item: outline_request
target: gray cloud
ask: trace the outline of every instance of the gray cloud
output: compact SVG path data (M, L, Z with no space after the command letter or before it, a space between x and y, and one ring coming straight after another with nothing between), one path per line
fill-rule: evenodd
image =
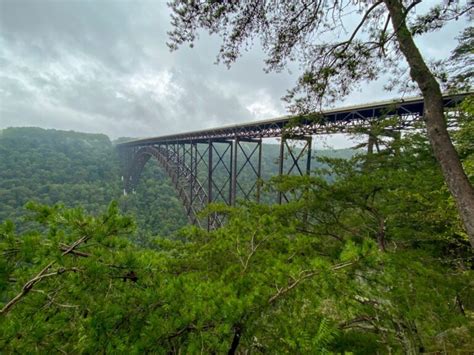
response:
M194 48L183 48L170 54L165 44L169 27L169 10L164 2L134 1L47 1L4 0L0 2L0 127L32 125L53 128L106 133L112 137L125 136L153 136L271 117L286 114L280 98L296 81L297 73L266 74L262 71L264 54L256 47L244 55L230 70L213 64L219 47L218 39L204 35ZM453 24L436 41L442 38L446 44L442 48L429 36L420 41L420 45L427 54L436 56L445 55L454 45L453 38L465 24ZM383 99L394 95L382 92L383 79L353 94L346 102L350 104Z

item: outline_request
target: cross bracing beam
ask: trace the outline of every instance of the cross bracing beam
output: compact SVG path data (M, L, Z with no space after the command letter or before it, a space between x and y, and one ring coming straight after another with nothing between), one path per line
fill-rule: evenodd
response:
M262 160L262 139L242 139L237 137L234 141L233 172L232 177L232 193L231 204L234 205L238 199L250 200L255 199L258 203L260 200L260 187ZM248 187L239 178L243 174L247 179L251 179L254 181Z
M297 175L301 176L310 174L311 166L312 136L293 137L287 137L283 136L280 144L279 167L279 175ZM278 203L289 202L289 197L283 192L278 192ZM297 146L300 142L304 143L302 147Z

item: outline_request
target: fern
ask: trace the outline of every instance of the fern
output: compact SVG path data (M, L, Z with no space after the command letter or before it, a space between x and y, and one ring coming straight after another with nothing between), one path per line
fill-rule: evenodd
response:
M330 353L328 348L331 344L335 338L337 334L337 330L331 323L328 319L322 318L319 323L318 327L317 332L312 341L313 349L317 352L315 353L321 354Z

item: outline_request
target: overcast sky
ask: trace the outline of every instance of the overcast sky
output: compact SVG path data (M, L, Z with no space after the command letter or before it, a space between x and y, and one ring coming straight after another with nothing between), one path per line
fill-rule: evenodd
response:
M0 0L0 129L11 126L32 126L89 132L105 133L112 138L123 136L132 137L155 136L285 115L285 105L279 99L296 83L297 73L264 74L263 69L263 54L257 46L247 53L229 71L222 65L214 65L219 46L219 38L202 36L193 49L185 47L171 54L165 44L170 26L169 11L164 1L52 1ZM456 43L455 38L466 25L466 21L459 21L438 32L417 41L426 57L442 58L447 56ZM371 102L396 96L396 94L383 92L381 82L366 85L339 105Z

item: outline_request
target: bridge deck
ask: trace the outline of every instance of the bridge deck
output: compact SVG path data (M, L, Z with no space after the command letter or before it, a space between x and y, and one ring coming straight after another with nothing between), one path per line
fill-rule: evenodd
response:
M321 134L339 132L343 132L349 127L382 117L393 116L400 116L415 119L423 115L424 102L422 97L413 97L400 100L393 100L335 109L324 111L319 114L314 114L301 117L299 121L299 128L295 130L295 134ZM142 146L164 143L171 143L202 142L210 140L216 141L237 138L243 139L262 138L281 137L283 128L296 116L286 116L278 118L216 128L195 131L178 134L139 139L119 144L120 147ZM443 95L444 107L452 107L464 98L473 93L464 93L453 95Z

